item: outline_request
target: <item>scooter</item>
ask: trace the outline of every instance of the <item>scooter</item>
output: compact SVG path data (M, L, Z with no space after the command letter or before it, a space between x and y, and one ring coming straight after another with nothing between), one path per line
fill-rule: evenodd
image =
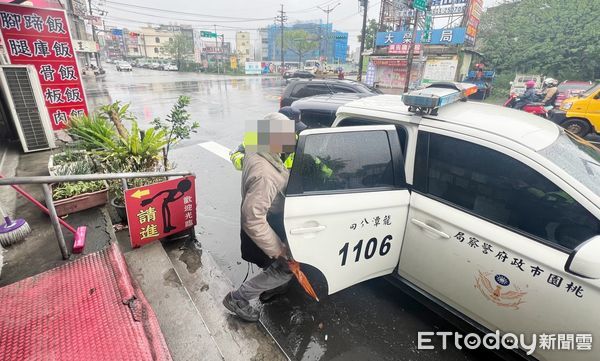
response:
M553 108L550 106L546 106L541 102L532 102L534 103L529 103L523 106L520 110L536 115L546 118L548 118L548 110ZM510 96L504 104L505 108L506 107L514 108L517 103L518 103L520 99L517 95L513 93Z

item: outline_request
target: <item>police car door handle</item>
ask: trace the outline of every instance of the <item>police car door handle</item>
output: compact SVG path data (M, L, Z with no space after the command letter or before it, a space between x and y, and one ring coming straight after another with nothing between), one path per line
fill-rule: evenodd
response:
M413 218L412 217L411 222L420 228L424 230L429 231L437 235L442 238L447 239L451 238L450 237L449 235L429 225L422 221Z
M301 228L295 228L290 230L290 234L294 235L301 234L313 233L320 232L326 229L326 226L322 225L317 226Z

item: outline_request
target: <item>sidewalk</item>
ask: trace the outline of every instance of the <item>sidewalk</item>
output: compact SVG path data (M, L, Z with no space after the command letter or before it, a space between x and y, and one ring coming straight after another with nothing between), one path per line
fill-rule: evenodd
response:
M12 218L22 218L26 220L33 231L25 240L12 246L3 252L3 261L0 265L0 287L46 271L66 263L62 258L60 251L49 217L10 187L3 185L0 189L0 203ZM79 255L71 255L71 261L102 249L115 240L110 220L104 208L95 208L86 211L74 214L64 218L71 226L87 225L86 245L83 253ZM6 177L19 176L41 176L48 175L47 166L50 151L21 154L19 149L8 149L0 173ZM38 200L43 202L42 190L40 185L23 185L22 188ZM63 228L68 249L72 249L73 239L72 234ZM1 158L4 150L0 150Z
M26 219L33 231L24 241L0 251L0 287L13 284L26 278L67 264L86 255L110 248L110 244L117 244L124 256L132 278L136 281L153 310L173 360L240 360L278 361L288 359L266 329L260 324L245 323L225 310L221 303L222 298L234 287L216 265L211 256L200 248L199 244L182 241L162 244L157 242L132 250L129 245L129 235L126 229L115 234L108 211L104 206L72 214L63 218L73 226L84 225L88 227L84 252L80 255L72 255L69 260L63 260L48 216L43 213L9 186L0 188L0 203L12 217ZM0 172L6 177L47 175L47 162L51 151L22 154L19 149L8 150L2 162L4 150L0 148ZM23 185L24 189L40 201L43 197L40 185ZM63 228L68 249L72 249L73 236ZM71 311L60 309L54 312L62 315ZM44 295L40 295L42 303L52 301L43 299Z

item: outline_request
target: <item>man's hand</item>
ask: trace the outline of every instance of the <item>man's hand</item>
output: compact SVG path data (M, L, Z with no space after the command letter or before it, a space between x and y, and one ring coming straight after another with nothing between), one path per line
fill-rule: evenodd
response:
M285 243L282 242L281 245L281 251L279 255L275 258L281 258L285 260L288 260L288 249Z

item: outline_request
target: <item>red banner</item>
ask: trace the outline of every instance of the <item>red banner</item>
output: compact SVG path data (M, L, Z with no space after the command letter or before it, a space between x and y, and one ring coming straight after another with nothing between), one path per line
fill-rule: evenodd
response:
M390 44L388 48L388 54L395 54L406 55L409 53L410 49L411 43L402 43L400 44ZM419 42L418 44L414 44L414 47L413 54L419 54L421 51L421 45Z
M136 188L129 189L125 193L125 202L132 247L138 247L143 245L190 228L196 225L196 210L195 177L189 176Z
M5 4L0 4L0 31L11 64L33 65L37 71L49 116L54 130L63 129L67 124L70 116L79 115L87 112L87 106L77 63L65 14L62 10L45 9Z

